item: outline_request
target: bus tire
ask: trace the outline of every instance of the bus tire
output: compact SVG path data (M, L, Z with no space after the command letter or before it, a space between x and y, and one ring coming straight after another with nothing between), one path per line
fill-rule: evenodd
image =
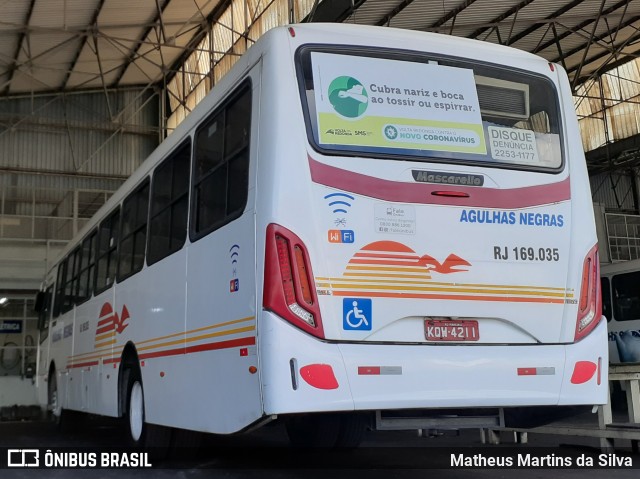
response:
M366 417L361 414L351 413L340 416L340 427L337 439L335 445L336 448L350 449L357 448L363 440L367 427L367 422Z
M285 422L286 430L291 444L295 447L318 448L331 448L336 446L340 431L341 424L340 417L335 414L311 414L313 415L296 416L288 417Z
M142 447L151 449L152 457L156 459L163 459L168 454L171 443L172 428L147 423L145 413L145 402L143 385L140 372L138 368L128 368L125 372L125 377L127 382L126 409L125 415L128 435L130 444L136 447Z
M82 426L85 415L79 412L69 410L62 407L60 399L55 369L52 365L49 375L47 385L47 418L59 431L67 433L76 431Z

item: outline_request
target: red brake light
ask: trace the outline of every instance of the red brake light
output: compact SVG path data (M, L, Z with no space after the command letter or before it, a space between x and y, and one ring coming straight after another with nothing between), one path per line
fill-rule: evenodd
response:
M600 286L598 249L596 244L589 252L584 260L582 276L576 328L574 340L578 341L586 336L594 329L601 319L602 315L602 304Z
M312 272L307 251L301 239L289 230L276 224L270 224L267 228L265 259L265 279L263 301L263 307L274 312L284 319L307 332L317 337L324 338L324 335Z

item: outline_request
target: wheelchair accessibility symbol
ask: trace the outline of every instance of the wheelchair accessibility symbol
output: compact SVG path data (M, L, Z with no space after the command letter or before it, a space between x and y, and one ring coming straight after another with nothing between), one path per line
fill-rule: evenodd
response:
M343 298L343 330L357 330L370 331L372 328L372 299L354 298Z

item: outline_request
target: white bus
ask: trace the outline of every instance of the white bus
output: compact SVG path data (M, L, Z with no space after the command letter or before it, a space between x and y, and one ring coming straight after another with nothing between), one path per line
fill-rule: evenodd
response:
M559 66L514 49L449 36L361 26L309 24L274 29L261 38L71 242L43 286L53 301L44 301L38 379L41 400L58 417L64 409L127 418L133 443L147 443L172 428L227 434L249 429L279 417L285 420L293 442L342 446L356 443L366 425L378 428L492 426L527 407L601 404L607 402L607 323L601 320L597 243L586 167L567 76Z
M640 260L633 260L624 262L607 264L602 265L601 274L601 284L603 303L603 313L607 320L609 333L609 357L611 363L640 363Z

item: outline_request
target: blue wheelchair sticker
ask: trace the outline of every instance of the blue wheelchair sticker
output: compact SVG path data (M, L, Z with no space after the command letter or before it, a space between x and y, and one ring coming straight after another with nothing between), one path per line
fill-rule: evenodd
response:
M372 299L355 298L343 298L343 330L353 330L368 331L372 330Z

